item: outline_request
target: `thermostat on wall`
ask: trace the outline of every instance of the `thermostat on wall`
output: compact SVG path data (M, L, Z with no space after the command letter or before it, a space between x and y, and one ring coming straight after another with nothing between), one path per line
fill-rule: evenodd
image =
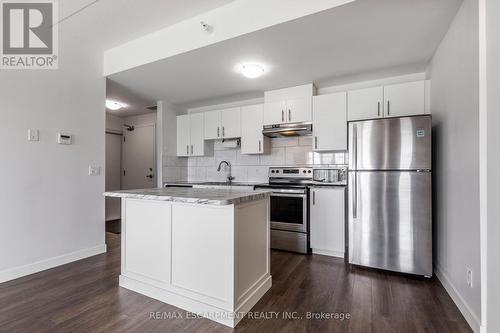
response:
M69 134L59 133L58 134L57 142L60 144L69 145L73 144L72 143L72 135Z

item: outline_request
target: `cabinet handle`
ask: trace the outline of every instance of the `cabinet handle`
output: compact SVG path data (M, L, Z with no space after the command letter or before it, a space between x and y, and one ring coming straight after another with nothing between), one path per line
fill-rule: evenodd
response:
M187 145L187 155L189 155L189 145Z
M259 140L259 150L257 151L261 152L261 140Z
M225 137L225 128L223 125L222 130L222 137Z
M286 121L285 120L284 115L284 111L282 108L282 122Z
M390 102L388 99L387 104L387 114L390 115Z
M319 148L318 147L318 140L316 135L315 137L315 149Z
M193 155L193 145L191 145L191 155Z
M313 205L315 205L315 193L313 190Z
M288 113L289 117L289 121L291 121L291 111L289 108Z
M218 125L217 130L217 137L220 137L220 128Z
M378 102L378 116L380 116L380 102Z

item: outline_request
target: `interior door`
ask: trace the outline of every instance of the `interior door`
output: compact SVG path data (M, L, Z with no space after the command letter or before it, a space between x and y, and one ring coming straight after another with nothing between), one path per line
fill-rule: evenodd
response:
M106 133L106 149L105 186L105 191L113 191L121 189L122 159L122 135L114 133ZM105 215L106 221L108 221L120 219L121 213L121 198L105 197Z
M124 132L123 151L123 166L122 181L123 189L136 189L156 187L156 151L155 128L155 124L146 124L134 126L134 130Z
M395 271L428 276L432 275L432 207L431 172L395 171L363 171L349 173L349 262L353 264Z

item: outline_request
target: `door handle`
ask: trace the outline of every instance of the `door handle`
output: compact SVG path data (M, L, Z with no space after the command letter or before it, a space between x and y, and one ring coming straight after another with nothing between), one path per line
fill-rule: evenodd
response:
M193 155L193 145L191 145L191 155Z
M378 116L380 116L380 102L378 102Z
M285 120L284 115L284 111L282 108L282 122L286 121Z
M146 178L152 179L154 177L151 173L150 175L147 175Z
M291 120L291 111L289 108L288 112L289 118L288 116L290 122Z
M189 155L189 145L187 145L187 155Z
M390 102L388 99L387 104L387 114L390 115Z
M358 207L357 197L358 195L358 179L357 181L358 176L356 172L354 174L354 184L353 203L353 208L352 206L353 212L353 219L357 219L358 215L357 207Z
M313 205L315 205L315 191L313 191Z
M261 152L261 140L259 140L259 150L257 151Z
M226 127L222 126L222 137L225 137L225 128Z
M218 125L217 130L217 137L220 137L220 128Z
M318 147L318 140L316 135L315 137L315 149L319 148Z

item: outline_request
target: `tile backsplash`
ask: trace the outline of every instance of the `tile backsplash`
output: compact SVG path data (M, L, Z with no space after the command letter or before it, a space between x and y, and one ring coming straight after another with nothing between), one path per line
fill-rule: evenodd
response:
M223 159L232 164L232 174L237 182L267 182L269 166L315 166L324 165L347 164L346 152L342 151L338 152L318 153L312 151L312 136L280 138L272 138L270 153L265 155L242 155L239 149L224 148L221 141L214 141L214 152L213 156L181 158L173 157L164 157L163 165L164 181L182 180L197 181L225 181L227 174L227 169L223 168L221 172L217 172L217 166Z

